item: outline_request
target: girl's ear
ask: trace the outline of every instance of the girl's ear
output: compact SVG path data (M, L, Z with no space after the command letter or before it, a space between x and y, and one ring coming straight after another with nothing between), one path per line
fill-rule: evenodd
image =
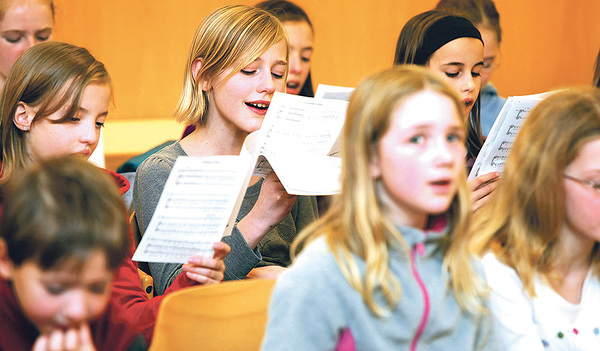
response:
M369 164L369 170L370 174L373 179L379 179L381 176L381 170L380 163L376 149L372 150L372 157Z
M197 58L192 64L192 74L194 81L197 81L200 70L202 68L203 60L202 58ZM211 86L210 85L205 79L200 82L200 86L203 91L207 91L210 90Z
M30 106L23 102L19 102L16 109L15 114L13 117L13 122L18 129L25 131L29 131L31 127L31 124L35 116L35 112Z
M7 247L6 243L4 239L0 239L0 277L6 280L10 280L12 273L14 267L8 256Z

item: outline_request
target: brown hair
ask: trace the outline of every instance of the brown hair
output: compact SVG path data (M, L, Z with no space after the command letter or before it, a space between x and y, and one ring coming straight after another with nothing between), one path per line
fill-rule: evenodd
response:
M410 19L402 29L397 42L394 61L394 65L405 64L413 64L425 66L429 61L430 57L424 57L421 53L429 40L428 37L431 28L441 21L444 21L451 17L457 17L445 12L432 10L417 15ZM480 116L481 102L480 96L478 96L471 111L468 125L467 146L468 155L475 160L483 144L483 138L481 130L481 120ZM420 56L423 59L417 60Z
M0 143L3 147L2 154L2 179L4 180L17 170L22 168L30 162L26 141L28 134L17 127L13 121L18 104L22 102L30 106L39 108L31 124L42 118L49 116L65 106L69 107L63 118L52 123L62 123L71 119L79 109L81 97L85 88L91 84L105 84L111 87L111 79L103 64L94 58L87 49L64 43L52 41L41 43L27 50L14 64L7 78L0 100Z
M108 267L114 271L128 255L130 245L128 220L126 210L114 180L106 172L79 158L71 157L42 161L25 170L21 170L7 183L0 225L0 235L6 243L9 259L17 266L33 259L43 269L51 269L73 259L82 262L95 250L100 249L106 254Z
M437 5L436 9L467 18L470 21L476 26L480 26L491 30L495 33L498 44L500 44L502 40L502 32L500 24L500 17L493 0L440 0Z
M600 88L600 50L599 50L594 67L594 74L593 78L592 85L598 88Z

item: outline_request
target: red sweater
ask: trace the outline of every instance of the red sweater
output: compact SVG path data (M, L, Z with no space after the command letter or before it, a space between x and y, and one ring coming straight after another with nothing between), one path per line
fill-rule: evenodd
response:
M11 283L0 278L0 350L9 351L30 351L39 334L38 330L23 313L14 293ZM119 321L114 318L115 311L114 306L109 305L104 314L97 319L90 322L90 327L94 343L98 351L106 350L111 351L128 350L140 336L124 323Z
M142 286L138 271L137 264L131 260L135 248L132 231L130 229L131 248L129 257L117 268L112 286L112 291L107 311L92 331L95 342L97 337L104 337L110 331L116 330L118 325L127 324L129 333L142 334L148 346L151 340L161 300L171 292L186 287L197 285L198 283L190 279L183 273L177 277L163 295L149 299ZM33 343L38 335L37 329L27 321L18 308L9 283L2 281L2 290L0 294L0 351L7 350L30 350ZM108 171L114 177L122 195L131 187L126 178L114 172ZM105 349L113 351L125 349L109 340L103 340L99 345L105 345L106 348L98 347L99 350ZM0 215L2 198L0 196ZM116 323L114 327L109 324ZM14 328L8 326L14 324ZM5 291L11 294L6 295Z
M113 283L110 304L114 306L116 310L115 318L125 321L129 325L137 332L142 334L148 345L150 344L155 323L160 303L164 297L173 291L186 287L197 285L198 283L188 278L185 273L180 274L173 282L163 295L149 299L145 291L142 286L136 263L131 260L135 249L133 234L130 229L131 249L131 255L118 267ZM130 185L126 178L116 173L109 171L117 183L120 187L121 194L123 194L129 189Z

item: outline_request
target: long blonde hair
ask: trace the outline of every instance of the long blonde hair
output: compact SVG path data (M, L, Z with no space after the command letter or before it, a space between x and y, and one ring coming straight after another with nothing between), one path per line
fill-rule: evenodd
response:
M212 82L217 76L228 68L234 66L232 75L253 61L272 46L284 40L286 44L286 62L289 54L288 49L289 43L285 29L279 20L266 11L254 7L241 5L222 7L212 12L202 21L195 34L186 65L182 91L174 114L177 121L181 123L192 124L203 124L208 108L208 92L202 90L202 82ZM193 69L193 63L198 60L202 60L201 67L194 80ZM283 79L287 79L287 69Z
M365 78L352 94L343 131L342 192L334 200L331 208L325 216L301 233L291 249L294 253L300 247L318 237L324 237L349 284L360 293L365 303L373 313L380 316L388 313L400 300L402 290L399 282L389 267L390 247L399 244L408 248L401 234L384 212L376 188L376 180L371 176L370 166L381 138L389 128L392 111L418 91L430 90L451 98L460 116L462 108L454 90L424 68L413 66L398 66ZM466 177L462 177L457 192L448 211L449 231L440 248L444 253L444 269L448 270L450 283L461 306L470 309L479 307L479 296L483 291L483 282L478 284L467 249L466 235L470 210L470 198L466 183ZM374 299L375 291L382 291L388 306L379 306ZM360 275L354 254L366 262L365 276Z
M519 133L506 163L502 181L496 189L490 202L480 209L475 217L472 229L472 241L471 246L474 252L482 255L492 250L498 259L515 270L530 297L535 297L534 280L535 273L539 273L552 284L560 279L554 271L560 229L565 220L565 211L564 170L577 156L583 145L592 140L600 138L600 90L593 88L582 88L555 93L539 104L528 116ZM600 273L600 257L596 243L591 259L596 274Z

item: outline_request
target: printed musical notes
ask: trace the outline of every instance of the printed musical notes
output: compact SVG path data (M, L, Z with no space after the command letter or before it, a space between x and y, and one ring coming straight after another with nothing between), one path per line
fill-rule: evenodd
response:
M137 261L152 262L185 263L191 255L212 256L212 244L221 240L222 236L230 234L241 202L240 191L246 187L249 178L250 158L247 156L179 157L174 165L150 223L137 249L133 259Z
M190 157L179 157L168 179L151 221L133 258L138 261L176 263L185 263L191 255L212 255L212 243L220 240L222 236L230 234L252 175L265 176L274 171L289 194L302 195L327 195L340 191L339 176L341 169L340 158L329 156L344 123L347 101L317 99L279 93L275 93L260 130L247 136L245 146L239 156Z
M348 101L320 99L284 94L276 92L273 98L260 130L257 135L252 135L245 141L250 152L257 158L254 175L264 176L274 170L288 193L298 195L329 195L340 191L339 176L341 171L339 158L329 157L338 153L337 140L344 122Z
M491 172L496 171L502 172L513 143L518 134L522 124L526 119L531 110L550 93L543 93L534 95L509 97L497 118L474 164L470 174L469 179Z

